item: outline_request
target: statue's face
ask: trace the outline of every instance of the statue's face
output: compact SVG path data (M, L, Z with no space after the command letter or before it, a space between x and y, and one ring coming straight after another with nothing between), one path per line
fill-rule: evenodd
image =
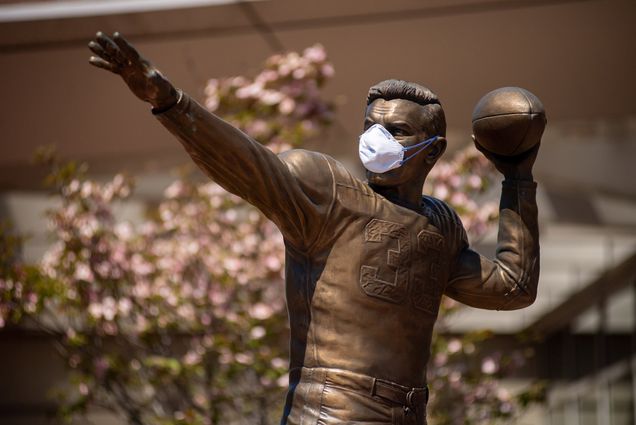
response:
M377 99L366 108L364 127L365 131L374 124L382 124L402 146L410 146L436 135L428 133L422 129L427 127L426 118L423 107L413 101L402 99L387 100ZM370 183L382 186L393 186L403 184L410 181L420 181L422 174L427 174L434 161L430 164L430 156L426 153L431 149L427 149L408 161L402 166L381 174L371 172L367 170L367 178ZM417 148L405 153L405 159L417 151Z

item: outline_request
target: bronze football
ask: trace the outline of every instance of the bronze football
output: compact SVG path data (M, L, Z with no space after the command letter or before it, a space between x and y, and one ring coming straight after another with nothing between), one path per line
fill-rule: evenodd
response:
M516 87L503 87L490 92L481 98L475 107L472 117L473 134L478 144L490 152L505 156L515 156L527 151L540 142L546 123L546 116L543 104L534 94L522 88Z

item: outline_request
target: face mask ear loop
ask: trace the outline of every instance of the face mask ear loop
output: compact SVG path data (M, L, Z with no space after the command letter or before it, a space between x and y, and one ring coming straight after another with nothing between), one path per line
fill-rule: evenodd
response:
M410 159L417 155L432 144L434 142L438 139L438 136L433 136L435 137L430 138L419 143L418 144L403 148L404 151L408 151L412 149L420 147L416 152L400 162L400 166L406 162Z

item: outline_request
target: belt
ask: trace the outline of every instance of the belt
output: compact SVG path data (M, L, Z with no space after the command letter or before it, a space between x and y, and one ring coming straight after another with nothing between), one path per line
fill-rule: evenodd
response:
M409 389L397 384L391 382L378 379L374 379L373 386L371 390L371 394L377 396L386 400L403 406L408 409L417 410L428 402L428 388L426 387Z
M341 387L348 388L355 391L361 391L389 402L404 407L406 411L411 410L418 411L425 406L428 401L429 393L427 387L412 388L401 385L391 381L381 379L358 373L340 369L319 367L315 368L310 368L302 367L302 375L308 374L311 370L314 375L319 371L321 371L326 380L331 383Z

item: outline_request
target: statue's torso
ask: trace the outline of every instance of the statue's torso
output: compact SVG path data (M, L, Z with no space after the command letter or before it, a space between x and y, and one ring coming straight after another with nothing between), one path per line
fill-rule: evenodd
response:
M445 284L448 280L450 264L456 252L459 224L442 218L448 213L440 202L429 198L424 200L421 214L397 205L372 191L366 184L346 174L336 184L334 202L314 253L302 254L288 246L286 265L287 298L291 327L291 367L329 367L347 370L412 386L424 386L432 332Z

